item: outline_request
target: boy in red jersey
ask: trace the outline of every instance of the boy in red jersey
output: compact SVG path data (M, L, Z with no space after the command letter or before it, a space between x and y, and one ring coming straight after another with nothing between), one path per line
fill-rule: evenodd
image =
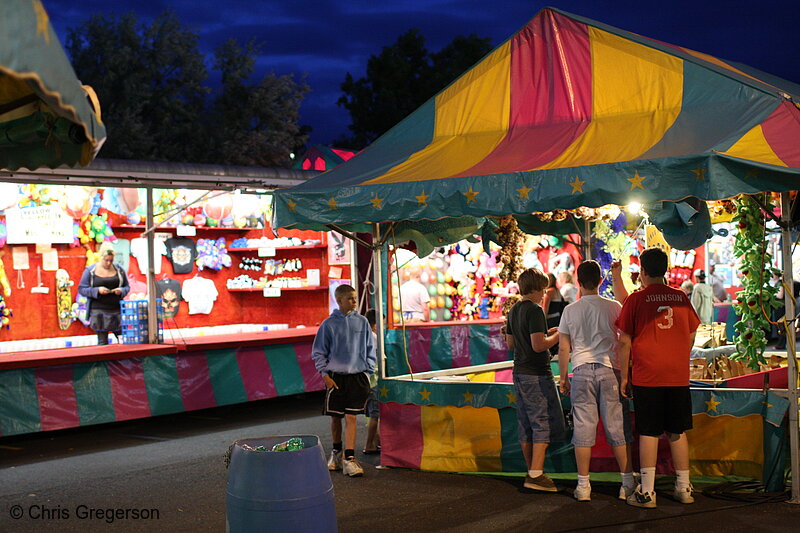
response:
M683 292L665 285L663 277L667 269L668 258L665 252L657 248L648 248L640 256L642 290L629 295L616 322L620 330L619 359L622 370L621 389L625 398L633 396L636 424L639 435L641 486L626 500L629 505L647 508L656 508L656 497L654 489L658 439L664 432L668 433L674 469L677 475L674 496L680 503L694 503L689 476L688 442L685 431L692 428L692 414L689 380L690 353L700 321L689 300ZM631 378L625 370L629 365L632 360Z

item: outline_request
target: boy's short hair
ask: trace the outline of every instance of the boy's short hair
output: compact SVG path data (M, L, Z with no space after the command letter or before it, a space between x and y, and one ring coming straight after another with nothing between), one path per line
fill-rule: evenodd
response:
M522 272L519 277L517 282L519 286L520 295L526 295L538 290L543 290L548 287L549 281L548 277L541 270L534 268L529 268Z
M376 324L376 310L374 309L370 309L366 312L365 316L371 328L372 327Z
M586 260L579 265L577 269L577 275L579 284L584 288L588 290L593 290L597 288L602 278L601 269L599 263L593 260Z
M336 301L345 296L350 294L352 292L356 292L354 288L349 285L344 284L337 286L334 292L334 296Z
M664 276L667 270L668 264L668 258L665 252L659 248L654 247L645 249L640 255L640 265L642 270L651 278L658 278Z

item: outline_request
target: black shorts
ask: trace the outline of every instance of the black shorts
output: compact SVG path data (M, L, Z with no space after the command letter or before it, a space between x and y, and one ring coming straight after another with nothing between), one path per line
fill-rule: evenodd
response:
M635 413L636 430L641 435L659 437L665 432L680 434L692 428L692 405L689 387L646 387L633 385L633 398Z
M346 414L358 415L364 413L367 400L371 389L368 375L365 373L349 374L328 373L338 387L327 389L323 410L323 415L342 417Z

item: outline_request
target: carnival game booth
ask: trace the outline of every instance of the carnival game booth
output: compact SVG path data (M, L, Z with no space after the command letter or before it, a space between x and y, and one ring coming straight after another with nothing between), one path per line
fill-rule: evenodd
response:
M299 186L276 193L276 226L308 229L334 229L351 233L372 230L376 263L380 264L380 246L426 235L425 241L445 243L486 230L530 213L641 203L653 219L658 211L683 209L683 200L702 215L706 201L770 191L782 192L782 212L788 214L788 191L795 190L800 168L800 110L796 105L800 92L794 85L708 55L650 39L548 7L456 81L346 163ZM498 470L507 468L507 458L521 470L520 455L503 421L511 421L514 401L509 385L493 382L471 384L403 379L385 373L380 386L385 464L454 470ZM766 412L782 403L760 392L727 390L722 393L730 411L720 411L720 392L693 391L695 413L709 418L697 423L711 443L691 437L694 474L703 473L709 463L718 473L759 476L764 458L762 433L783 416ZM797 405L794 345L789 344L789 432L793 456L797 448ZM453 350L453 333L433 338L427 353ZM725 433L734 412L753 425L745 432ZM750 446L747 469L721 449L733 450ZM794 498L798 498L797 461L792 459ZM393 357L382 334L378 342L387 358ZM787 226L783 230L784 254L790 241ZM379 297L384 296L381 277L375 278ZM784 279L791 286L791 271L784 269ZM401 436L410 428L414 443ZM753 270L742 276L758 278L761 274ZM718 449L712 452L700 450L700 445ZM747 252L757 259L759 248Z

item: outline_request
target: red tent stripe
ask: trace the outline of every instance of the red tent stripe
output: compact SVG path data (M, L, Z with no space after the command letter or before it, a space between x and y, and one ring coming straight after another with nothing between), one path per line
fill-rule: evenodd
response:
M277 397L277 392L272 373L262 346L256 346L252 347L242 347L237 350L236 355L243 384L248 401L253 401L263 399Z
M546 11L543 16L535 18L513 38L511 46L511 63L510 118L508 135L488 157L458 177L528 170L541 166L557 157L581 135L591 120L592 102L592 70L588 27L552 11ZM539 126L546 127L547 135L536 134Z
M59 365L61 366L42 367L36 368L36 387L39 401L41 428L44 431L54 430L80 426L77 400L74 389L72 365Z
M789 167L800 167L800 144L798 140L800 136L800 109L788 102L783 102L762 124L762 130L765 138L777 156Z
M197 352L187 355L176 355L176 367L179 380L180 390L185 410L198 410L217 406L211 381L205 352Z

